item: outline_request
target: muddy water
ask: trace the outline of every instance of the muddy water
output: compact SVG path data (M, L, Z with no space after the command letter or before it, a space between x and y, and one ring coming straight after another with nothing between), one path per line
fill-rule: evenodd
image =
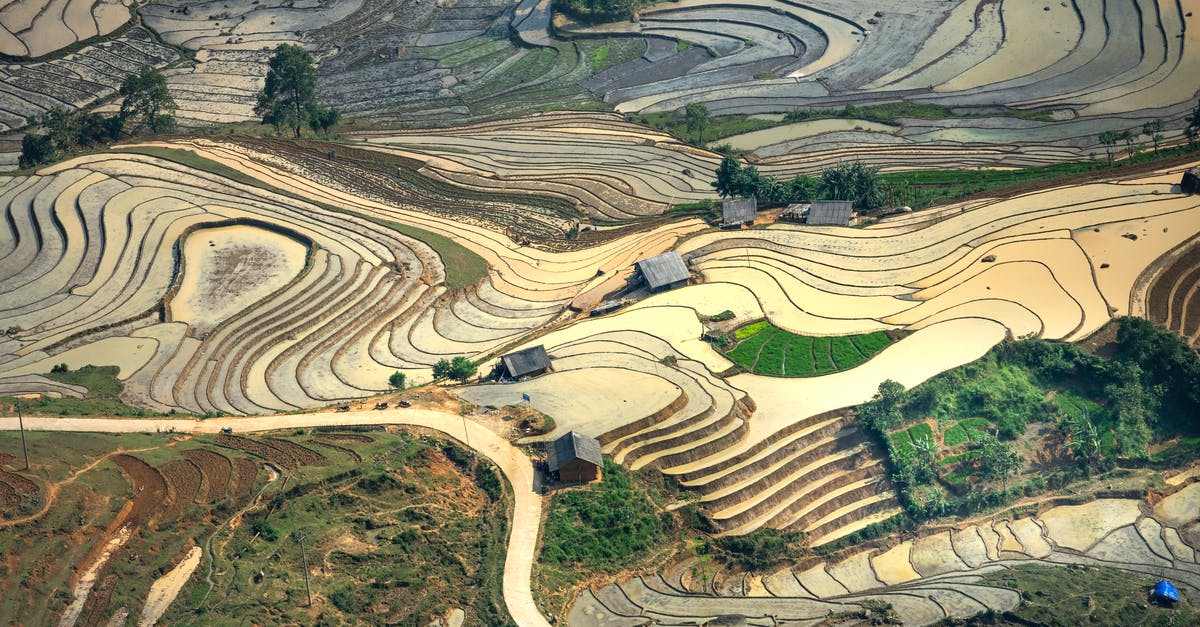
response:
M295 278L305 266L306 246L285 235L252 226L237 225L196 231L189 235L183 245L184 270L179 289L171 303L171 319L188 323L201 334L236 313L260 301Z

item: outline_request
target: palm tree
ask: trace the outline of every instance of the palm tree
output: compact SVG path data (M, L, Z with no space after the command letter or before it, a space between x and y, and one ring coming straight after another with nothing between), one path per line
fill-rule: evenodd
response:
M1155 119L1145 123L1142 128L1142 134L1149 136L1153 143L1155 153L1159 152L1160 143L1164 137L1162 133L1165 127L1164 122L1160 119Z

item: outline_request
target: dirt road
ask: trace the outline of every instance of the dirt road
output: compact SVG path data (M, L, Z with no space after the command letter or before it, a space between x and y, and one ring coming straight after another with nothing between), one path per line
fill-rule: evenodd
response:
M506 605L514 621L521 626L549 627L534 603L530 586L532 565L539 530L542 499L534 490L534 471L531 460L521 451L485 427L449 413L418 409L392 409L394 410L299 414L237 418L224 418L207 420L25 417L25 428L32 431L61 431L123 433L136 432L218 433L223 427L231 427L235 433L328 426L376 425L381 424L418 426L437 430L469 446L495 463L509 481L515 496L514 515L505 563L502 587ZM18 426L16 417L0 417L0 430L16 430Z

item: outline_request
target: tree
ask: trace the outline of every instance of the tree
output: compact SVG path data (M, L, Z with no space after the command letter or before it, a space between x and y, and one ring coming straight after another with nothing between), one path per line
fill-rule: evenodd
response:
M704 131L708 126L710 113L706 106L701 103L691 103L686 106L685 111L685 116L686 126L689 132L698 134L698 144L703 144L703 137Z
M1068 422L1066 431L1069 437L1067 445L1077 459L1083 462L1085 468L1090 467L1101 459L1100 437L1098 430L1088 417L1086 409L1079 417Z
M725 156L722 161L716 172L716 180L712 184L718 193L724 198L736 195L736 187L741 169L741 164L737 158L730 156Z
M1105 145L1109 166L1113 167L1113 148L1120 139L1120 134L1115 131L1104 131L1099 134L1098 138L1101 144Z
M279 44L268 62L268 71L264 88L258 94L254 112L262 117L262 124L272 124L277 130L285 127L293 129L296 137L300 137L302 129L319 110L316 100L316 86L314 60L309 52L296 44Z
M1126 149L1129 157L1132 158L1135 152L1134 147L1134 142L1136 135L1130 130L1125 130L1120 132L1119 137L1126 145Z
M477 371L477 364L462 356L456 356L453 360L441 359L433 365L433 374L436 379L450 378L463 382L475 375Z
M30 168L39 166L54 160L56 153L51 137L47 134L28 133L22 138L21 151L18 162L20 168Z
M873 209L883 205L883 192L878 180L878 169L866 166L859 162L840 162L834 166L821 171L821 183L824 194L827 198L838 200L852 200L856 206L862 209Z
M1163 132L1165 125L1161 119L1155 119L1145 123L1142 128L1142 134L1150 137L1153 143L1153 148L1155 153L1159 153L1160 144L1164 137Z
M1198 104L1186 119L1187 125L1185 129L1185 133L1189 141L1190 147L1195 147L1198 138L1200 138L1200 104Z
M320 132L328 138L331 129L337 125L341 118L340 112L335 108L318 108L309 121L309 126L315 133Z
M404 372L396 371L389 376L388 383L393 388L402 390L405 386L406 380L406 376Z
M1022 460L1018 453L1009 445L998 440L990 434L984 434L974 448L980 453L976 460L978 476L985 481L1005 479L1020 468Z
M174 124L173 116L176 110L176 104L170 93L164 76L156 68L145 64L138 73L127 76L120 86L119 93L123 98L120 111L121 121L138 120L137 124L132 126L131 130L147 129L152 133L159 133L170 129Z
M456 356L451 360L448 375L450 378L455 379L463 383L476 374L477 370L477 364L461 356Z

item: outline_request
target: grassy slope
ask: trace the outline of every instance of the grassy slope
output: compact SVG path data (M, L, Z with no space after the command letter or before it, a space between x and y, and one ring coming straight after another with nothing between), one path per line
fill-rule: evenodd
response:
M1148 576L1106 567L1080 566L1051 566L1024 564L984 575L982 583L1019 590L1023 601L1015 611L995 621L980 624L1013 625L1105 625L1140 626L1200 625L1200 612L1184 601L1176 610L1147 604L1147 593L1157 580Z
M169 148L144 146L116 147L114 152L129 152L153 156L176 162L190 167L298 200L315 204L327 209L368 220L424 242L432 248L441 256L446 272L446 286L451 289L459 289L475 285L486 276L488 267L486 261L481 257L448 237L417 227L375 216L352 211L313 200L302 195L275 187L223 164L208 159L186 150Z

